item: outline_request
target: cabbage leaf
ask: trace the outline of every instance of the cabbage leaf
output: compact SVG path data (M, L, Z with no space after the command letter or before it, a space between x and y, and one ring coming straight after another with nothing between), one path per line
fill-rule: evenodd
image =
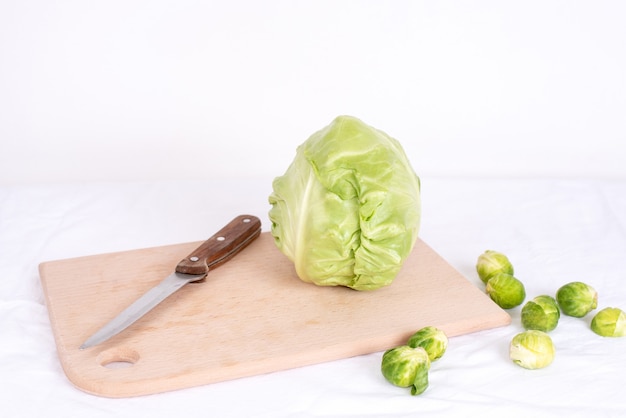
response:
M296 272L301 280L323 286L345 286L358 290L372 290L391 284L414 245L418 234L421 213L420 192L420 180L413 170L399 142L383 132L367 125L360 120L350 116L339 116L329 125L311 136L297 148L295 157L283 176L278 177L272 182L273 191L269 197L271 230L276 245L294 264Z

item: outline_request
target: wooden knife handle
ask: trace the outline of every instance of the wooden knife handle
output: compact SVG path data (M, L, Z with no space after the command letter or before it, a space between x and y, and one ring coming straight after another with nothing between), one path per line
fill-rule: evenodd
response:
M240 215L235 218L220 230L203 243L191 253L177 264L176 268L176 272L196 275L208 273L210 269L216 268L227 261L243 249L261 234L261 221L257 217L250 215Z

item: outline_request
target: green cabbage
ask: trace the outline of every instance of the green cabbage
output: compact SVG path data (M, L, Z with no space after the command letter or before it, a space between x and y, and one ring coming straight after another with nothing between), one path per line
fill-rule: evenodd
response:
M284 175L273 180L273 191L269 197L271 229L277 247L294 263L297 274L301 280L323 286L345 286L358 290L372 290L391 284L417 240L421 214L420 193L420 180L413 170L399 142L383 132L371 127L354 117L340 115L330 125L315 133L297 148L296 156Z

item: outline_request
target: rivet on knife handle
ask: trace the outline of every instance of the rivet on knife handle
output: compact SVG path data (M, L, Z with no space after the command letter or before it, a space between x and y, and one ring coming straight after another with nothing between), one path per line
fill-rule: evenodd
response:
M185 258L179 262L176 268L176 272L187 274L205 274L227 261L254 240L261 233L261 222L257 217L249 215L240 215L233 220L212 236Z

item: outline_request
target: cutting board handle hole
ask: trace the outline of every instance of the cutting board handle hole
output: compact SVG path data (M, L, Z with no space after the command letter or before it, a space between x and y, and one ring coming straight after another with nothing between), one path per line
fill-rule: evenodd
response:
M125 369L134 366L139 361L140 357L136 351L128 348L120 347L115 348L104 351L98 355L97 360L102 367L109 369Z

